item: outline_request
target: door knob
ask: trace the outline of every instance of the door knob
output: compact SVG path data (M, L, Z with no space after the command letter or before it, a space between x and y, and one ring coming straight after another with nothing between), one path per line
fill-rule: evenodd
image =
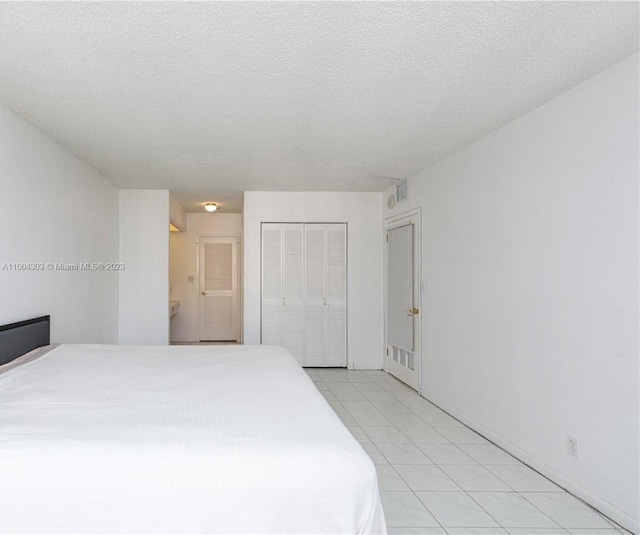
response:
M419 309L417 308L413 308L408 310L407 316L414 316L419 314Z
M201 294L202 296L206 296L207 295L205 291L202 291Z

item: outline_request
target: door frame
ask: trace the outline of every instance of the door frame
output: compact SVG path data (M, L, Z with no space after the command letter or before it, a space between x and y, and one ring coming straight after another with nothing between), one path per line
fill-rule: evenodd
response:
M201 240L206 239L232 239L236 241L236 255L237 299L238 299L236 312L238 344L243 344L243 326L242 322L243 314L243 290L242 267L242 240L240 235L226 235L224 236L197 234L197 249L196 253L197 257L196 266L197 294L196 323L196 327L197 343L201 343L201 294L202 290L201 285L201 271L203 268L201 261L202 245Z
M422 328L423 306L422 299L424 292L422 277L421 236L421 208L417 208L385 219L384 238L384 272L383 279L384 299L384 335L383 370L389 373L389 347L387 343L388 335L388 281L389 265L387 237L389 230L402 225L404 221L414 220L413 238L414 270L414 301L419 312L414 321L414 344L415 348L414 363L417 368L418 380L418 393L422 396L423 382L423 365L424 361Z

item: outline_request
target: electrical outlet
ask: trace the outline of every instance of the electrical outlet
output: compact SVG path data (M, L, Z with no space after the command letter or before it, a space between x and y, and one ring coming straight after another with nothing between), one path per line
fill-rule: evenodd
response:
M577 438L571 436L567 436L567 452L571 455L577 458L578 456L578 442Z

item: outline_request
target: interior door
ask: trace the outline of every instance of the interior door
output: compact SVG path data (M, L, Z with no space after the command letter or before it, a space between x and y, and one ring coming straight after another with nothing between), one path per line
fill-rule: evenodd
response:
M267 345L281 345L282 329L282 232L280 224L263 223L262 228L262 296L261 325L261 343Z
M326 363L326 332L325 309L325 258L326 234L324 224L305 224L305 313L304 317L305 323L305 344L304 365L310 367L324 367Z
M282 231L282 290L282 340L281 345L288 350L299 363L303 364L304 346L304 297L303 293L304 279L303 275L304 263L303 251L304 237L303 224L282 224Z
M224 238L200 237L200 296L199 319L199 341L239 341L239 303L238 280L238 240L234 237Z
M387 299L386 328L387 348L386 367L387 371L419 392L421 384L420 328L419 307L420 300L419 267L419 253L417 249L419 242L419 220L417 215L394 221L387 225Z
M326 327L327 337L326 366L341 367L346 367L347 363L347 308L346 304L347 296L347 228L345 224L327 224L326 229Z

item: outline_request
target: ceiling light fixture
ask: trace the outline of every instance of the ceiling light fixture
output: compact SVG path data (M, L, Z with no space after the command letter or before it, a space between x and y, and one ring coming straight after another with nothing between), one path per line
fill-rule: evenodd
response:
M206 203L204 207L206 211L211 212L215 212L217 209L218 208L216 204L214 203Z

